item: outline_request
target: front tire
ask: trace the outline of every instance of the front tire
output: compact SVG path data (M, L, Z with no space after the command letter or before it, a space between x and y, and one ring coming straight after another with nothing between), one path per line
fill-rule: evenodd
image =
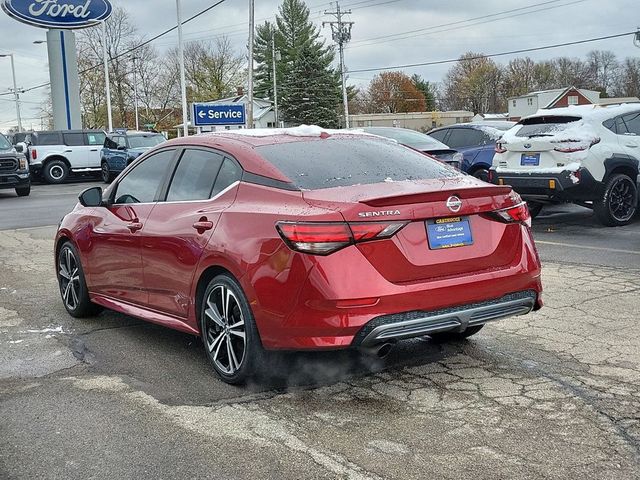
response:
M263 349L253 315L247 300L240 286L234 278L226 274L217 275L208 285L201 302L200 317L201 336L205 347L205 352L218 376L225 382L231 384L242 384L257 373L263 362L265 353Z
M469 327L463 332L457 332L453 331L438 333L428 335L435 341L439 343L461 341L469 337L478 333L485 325L477 325Z
M634 180L630 177L624 174L615 174L610 177L605 185L602 197L599 201L594 202L594 211L599 222L606 226L622 226L626 225L631 221L637 210L638 196L637 186Z
M57 261L57 274L62 300L66 310L72 316L76 318L82 318L92 316L98 313L102 309L97 305L92 303L90 300L87 286L79 255L74 245L70 242L65 242L59 250Z
M69 169L67 165L64 161L60 160L52 160L45 165L43 171L43 175L48 184L59 184L63 183L67 178L69 173Z
M109 184L112 182L115 177L110 171L109 167L107 162L103 162L101 168L101 177L104 183Z
M15 189L16 193L19 197L25 197L30 195L31 187L30 185L25 187L20 187Z

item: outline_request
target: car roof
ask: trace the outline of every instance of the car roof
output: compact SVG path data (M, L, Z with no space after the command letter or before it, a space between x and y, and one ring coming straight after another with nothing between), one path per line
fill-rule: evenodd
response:
M566 117L578 117L590 122L599 122L622 115L629 113L640 112L640 103L623 104L607 106L593 105L588 105L570 106L561 108L547 109L540 109L537 113L524 118L522 120L533 118L561 116Z

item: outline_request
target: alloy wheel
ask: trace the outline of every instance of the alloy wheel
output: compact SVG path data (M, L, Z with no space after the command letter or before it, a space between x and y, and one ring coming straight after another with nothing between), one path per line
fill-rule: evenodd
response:
M80 303L80 272L78 262L74 254L70 248L66 247L61 252L59 259L59 270L60 284L63 300L68 309L73 310L77 309Z
M636 201L635 188L630 178L622 177L611 187L609 203L610 212L615 219L619 221L627 221L634 215L636 207L635 202Z
M60 180L64 177L64 169L57 165L53 165L55 166L50 167L49 173L52 179L57 180L55 181Z
M245 322L239 301L234 292L225 285L219 284L214 287L206 299L204 314L205 339L206 345L212 360L219 371L226 375L233 375L242 367L246 352L246 333Z

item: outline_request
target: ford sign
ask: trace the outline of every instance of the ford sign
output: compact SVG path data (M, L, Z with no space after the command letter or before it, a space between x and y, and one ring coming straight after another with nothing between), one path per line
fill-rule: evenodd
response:
M2 9L10 16L24 23L43 28L66 29L76 29L90 27L108 18L112 12L112 7L109 0L2 0Z

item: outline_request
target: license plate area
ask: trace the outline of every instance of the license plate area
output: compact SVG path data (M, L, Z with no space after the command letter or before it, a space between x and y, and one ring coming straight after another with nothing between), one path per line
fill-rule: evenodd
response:
M523 153L521 156L521 166L539 166L540 162L540 153Z
M432 250L436 250L453 248L467 246L473 244L473 239L469 217L455 217L453 218L446 218L426 221L426 225L429 247Z

